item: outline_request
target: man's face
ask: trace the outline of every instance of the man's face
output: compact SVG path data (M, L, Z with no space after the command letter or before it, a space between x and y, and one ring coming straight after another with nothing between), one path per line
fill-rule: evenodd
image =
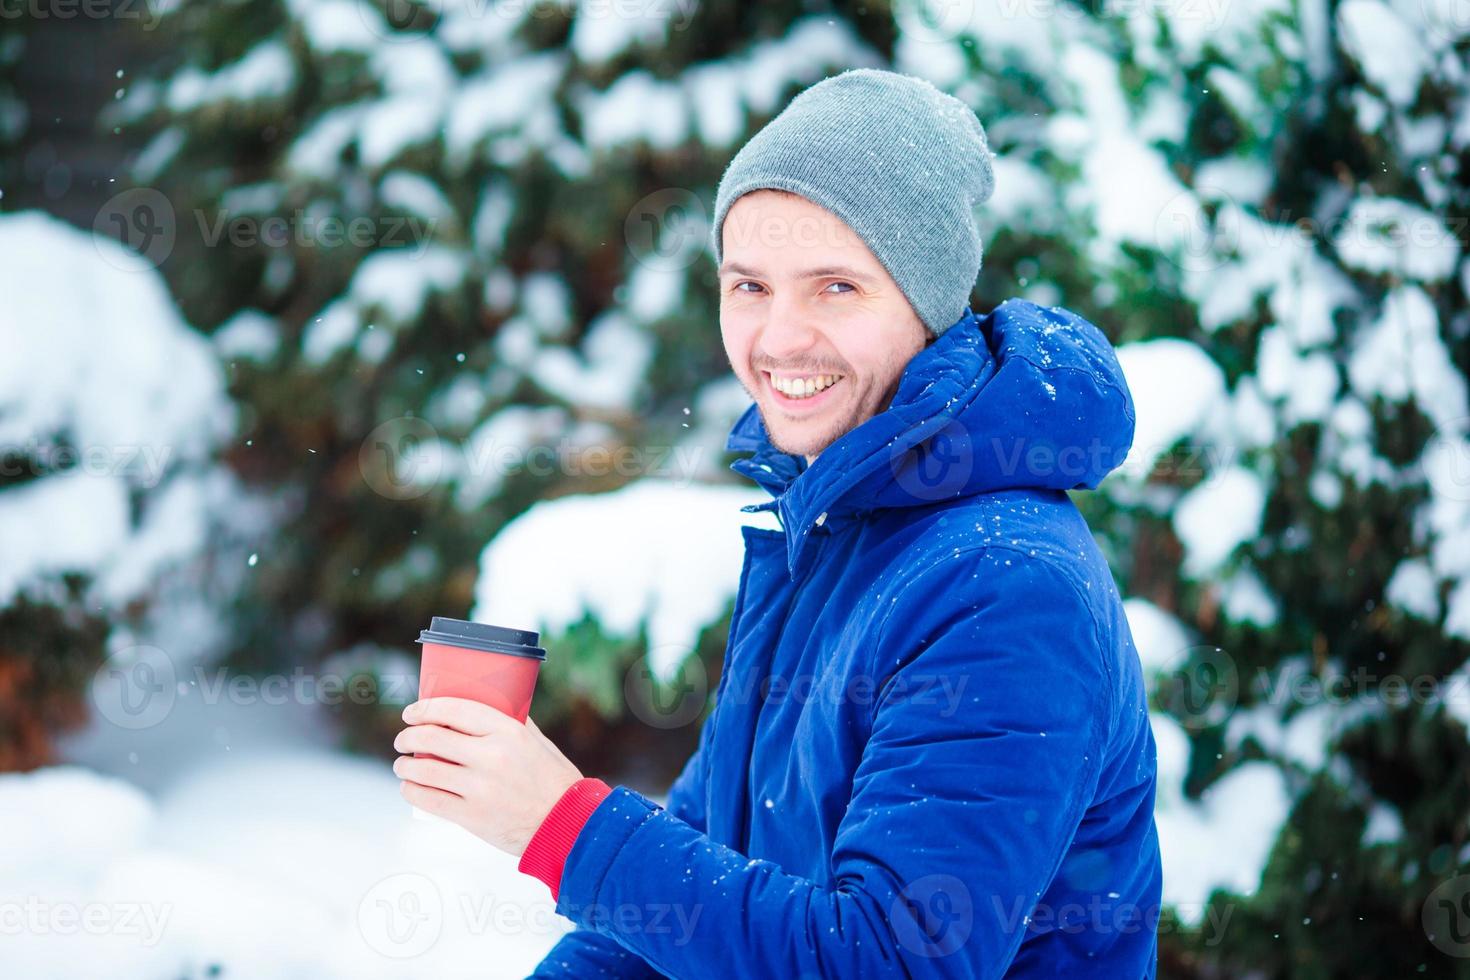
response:
M728 211L722 230L723 265L720 271L720 321L724 346L734 372L755 401L774 445L783 452L804 455L809 461L844 434L888 407L906 364L933 339L891 276L858 236L834 214L802 197L777 191L761 190L742 195Z

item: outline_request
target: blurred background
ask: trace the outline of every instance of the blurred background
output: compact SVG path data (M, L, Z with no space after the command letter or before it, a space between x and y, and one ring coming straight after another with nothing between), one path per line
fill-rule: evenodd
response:
M416 696L418 631L438 614L540 629L549 652L532 715L585 771L660 796L692 748L716 684L741 557L741 507L766 495L729 473L724 435L748 403L721 350L709 221L717 178L737 148L804 87L850 66L889 67L923 76L974 107L998 155L976 311L1016 295L1077 310L1117 344L1139 411L1134 451L1097 492L1075 494L1111 562L1151 684L1165 871L1161 978L1470 977L1470 312L1465 240L1470 188L1470 3L1465 0L988 0L719 3L695 0L0 0L0 912L0 975L22 977L522 977L564 929L543 887L458 829L410 820L389 767L401 707Z

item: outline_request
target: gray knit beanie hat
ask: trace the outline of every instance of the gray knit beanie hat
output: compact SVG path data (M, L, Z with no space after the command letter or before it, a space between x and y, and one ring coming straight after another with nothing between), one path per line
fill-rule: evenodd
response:
M867 68L844 71L806 88L739 150L723 174L717 191L712 236L716 265L722 263L722 228L729 209L742 194L762 188L794 192L834 213L860 237L888 271L927 328L938 337L962 316L982 263L982 246L974 208L989 199L995 189L992 157L984 129L971 108L918 77Z

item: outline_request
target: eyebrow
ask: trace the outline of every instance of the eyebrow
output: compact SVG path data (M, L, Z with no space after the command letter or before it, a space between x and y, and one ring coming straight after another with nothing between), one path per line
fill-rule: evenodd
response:
M853 279L866 284L875 284L877 279L850 266L828 266L801 271L794 276L798 279L810 279L826 277L839 277ZM761 278L763 273L734 262L727 262L721 268L718 275L722 278L730 274Z

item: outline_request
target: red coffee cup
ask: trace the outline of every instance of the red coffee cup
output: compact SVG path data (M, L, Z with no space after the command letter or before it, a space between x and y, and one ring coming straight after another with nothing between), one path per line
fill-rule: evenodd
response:
M484 703L522 722L527 719L539 670L547 652L538 646L539 633L443 617L433 617L430 628L422 631L418 639L422 649L419 698L460 697ZM438 758L424 753L415 753L418 757Z

